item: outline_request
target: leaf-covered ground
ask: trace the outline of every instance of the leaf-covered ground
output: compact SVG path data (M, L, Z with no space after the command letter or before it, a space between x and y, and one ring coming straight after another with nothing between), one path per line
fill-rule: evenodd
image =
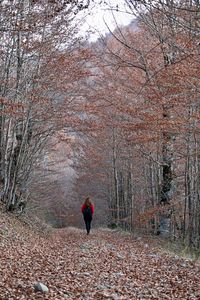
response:
M164 299L195 300L200 299L200 267L193 262L165 254L148 245L141 239L135 239L130 236L107 230L100 229L92 230L91 235L87 236L84 230L72 228L55 230L51 236L47 238L29 233L25 238L23 233L7 237L0 237L0 299L5 300L18 299L22 300L41 299L52 299L56 300L63 299L89 299L87 300L110 299L117 300L124 299L128 300L135 299ZM49 288L49 293L34 292L34 283L41 282Z

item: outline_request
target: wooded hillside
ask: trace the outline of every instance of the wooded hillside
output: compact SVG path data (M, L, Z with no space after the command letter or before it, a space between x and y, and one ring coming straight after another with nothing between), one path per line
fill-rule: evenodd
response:
M8 211L22 212L25 208L34 210L39 207L39 215L57 226L65 226L72 222L76 223L76 214L84 197L91 196L97 208L97 224L107 224L157 235L161 234L175 240L183 240L188 246L200 248L200 185L199 120L200 116L199 85L199 29L200 5L198 1L140 1L126 0L127 13L132 14L133 22L129 26L117 29L93 44L86 43L78 34L81 23L74 17L83 9L89 9L89 2L79 1L9 1L0 2L0 111L0 177L1 199ZM70 176L73 181L67 187L66 183Z
M130 12L135 18L132 24L124 28L118 28L105 39L92 46L95 57L93 63L95 67L92 80L88 88L88 113L92 111L95 131L90 135L86 148L81 173L85 167L84 175L79 178L79 183L87 184L89 190L100 198L107 199L112 218L111 222L132 230L142 230L147 233L167 236L173 240L182 239L189 245L199 248L200 238L200 189L199 122L199 22L200 6L197 1L144 1L126 1Z

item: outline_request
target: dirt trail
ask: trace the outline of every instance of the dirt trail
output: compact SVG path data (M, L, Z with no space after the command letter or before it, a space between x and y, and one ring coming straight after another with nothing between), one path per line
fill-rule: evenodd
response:
M130 236L107 230L92 230L91 235L87 236L84 230L69 228L68 229L56 230L51 237L47 239L33 236L26 239L21 240L17 238L7 242L0 242L0 299L5 300L18 299L22 300L41 299L67 300L83 299L87 300L110 299L116 300L147 299L155 299L160 300L164 299L195 300L200 300L200 268L192 262L175 257L163 254L145 243L141 240L135 240ZM34 282L41 282L49 288L49 292L43 294L39 292L34 292Z

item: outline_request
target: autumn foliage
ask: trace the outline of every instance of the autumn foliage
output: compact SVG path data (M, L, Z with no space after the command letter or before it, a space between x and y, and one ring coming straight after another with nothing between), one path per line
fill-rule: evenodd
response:
M133 1L126 1L135 19L127 28L119 28L107 37L103 44L99 40L95 46L96 60L92 62L95 66L92 81L87 97L88 105L92 105L96 116L95 121L98 126L88 141L84 159L85 173L88 178L88 187L99 201L107 200L112 221L110 221L129 229L142 229L150 233L166 235L174 239L182 238L191 245L198 247L200 239L199 222L200 207L199 202L199 91L199 48L197 28L199 24L195 16L199 15L199 5L195 2L179 1L181 2L149 1L141 1L141 5ZM93 186L88 173L92 174ZM94 182L98 179L98 188ZM80 183L83 177L79 177Z
M130 13L134 18L133 22L125 28L118 28L104 39L90 45L83 42L77 34L78 28L74 18L79 10L88 7L81 1L50 1L39 2L1 1L1 26L2 30L0 54L1 75L0 84L0 103L1 111L0 120L1 198L8 210L22 210L29 203L32 210L43 205L45 219L49 215L52 223L57 215L59 226L67 226L84 197L89 195L96 201L98 215L97 224L109 224L123 227L130 230L141 230L153 234L162 234L174 239L180 238L195 247L199 247L200 240L199 169L199 43L199 26L198 17L200 8L197 1L126 1ZM72 177L73 183L69 190L65 184L65 176ZM67 213L73 206L73 213L67 217ZM71 168L71 175L67 173L67 168Z

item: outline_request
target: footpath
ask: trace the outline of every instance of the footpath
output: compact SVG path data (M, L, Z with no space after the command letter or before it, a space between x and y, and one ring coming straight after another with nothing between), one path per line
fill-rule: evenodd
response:
M32 233L26 236L14 235L8 238L0 237L0 300L29 300L33 299L66 300L99 300L105 299L116 300L132 300L136 299L145 300L155 299L160 300L171 300L175 299L182 300L200 300L200 266L191 261L183 259L176 256L167 254L146 243L142 238L134 238L130 235L104 229L94 229L88 237L84 230L73 228L55 230L47 239ZM35 289L38 285L41 290Z

